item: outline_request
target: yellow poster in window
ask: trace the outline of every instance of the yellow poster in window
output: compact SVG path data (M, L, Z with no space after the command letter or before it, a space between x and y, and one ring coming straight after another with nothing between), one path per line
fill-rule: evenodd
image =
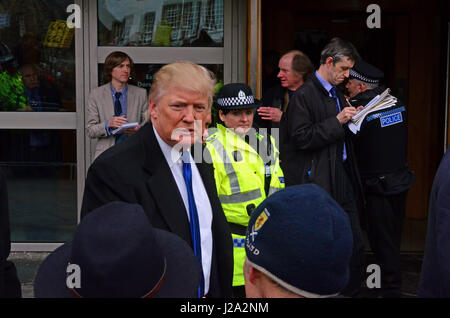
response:
M52 22L51 22L49 26L44 40L43 45L47 47L60 48L70 48L72 41L74 36L75 30L74 28L68 28L67 24L65 20L57 20Z

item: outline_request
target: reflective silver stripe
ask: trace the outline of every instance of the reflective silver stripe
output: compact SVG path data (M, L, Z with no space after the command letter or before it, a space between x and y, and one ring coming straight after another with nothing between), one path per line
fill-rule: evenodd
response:
M228 195L219 195L219 198L222 204L228 204L241 203L257 199L261 197L261 189L257 189L252 191L244 193L240 193Z
M282 189L274 187L269 187L269 196L278 191Z
M224 165L227 176L229 177L231 193L234 194L239 194L240 192L240 187L237 175L230 159L227 154L225 149L222 144L218 139L214 139L211 143L221 157Z

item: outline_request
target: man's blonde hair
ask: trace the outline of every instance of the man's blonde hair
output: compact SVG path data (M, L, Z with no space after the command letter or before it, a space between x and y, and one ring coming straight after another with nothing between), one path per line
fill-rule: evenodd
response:
M155 103L170 89L179 89L196 92L197 93L208 96L208 106L211 107L215 90L216 79L213 73L204 67L192 62L185 61L181 61L165 65L156 73L149 94L149 100Z

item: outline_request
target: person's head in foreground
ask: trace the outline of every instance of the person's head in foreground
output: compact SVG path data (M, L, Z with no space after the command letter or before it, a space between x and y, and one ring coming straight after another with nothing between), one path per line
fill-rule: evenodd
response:
M121 202L112 202L97 209L82 219L75 233L72 241L65 244L49 255L40 267L34 283L35 298L141 298L195 298L200 280L201 268L191 249L185 241L171 233L153 228L140 205Z
M202 142L204 127L208 121L215 89L215 85L216 81L213 74L204 67L191 62L175 62L170 64L163 66L156 74L149 93L150 121L163 141L170 146L174 146L179 143L187 147L191 146L194 142Z
M269 197L259 205L252 215L248 226L245 246L247 257L244 266L245 286L247 298L284 298L295 297L318 298L333 297L346 287L349 277L349 265L352 252L353 239L349 220L347 215L341 207L322 189L313 183L303 185L293 186L277 192Z
M238 134L245 135L252 127L255 109L262 105L259 100L255 98L250 87L246 84L242 83L231 83L223 86L217 95L217 100L220 118L226 127L234 130Z

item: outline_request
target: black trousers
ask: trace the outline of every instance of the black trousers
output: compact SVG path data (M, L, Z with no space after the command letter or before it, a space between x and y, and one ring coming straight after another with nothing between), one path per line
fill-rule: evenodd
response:
M341 202L338 202L349 217L353 238L353 249L350 264L350 278L346 288L341 292L345 296L352 297L357 296L361 289L361 285L365 278L365 255L363 238L362 233L355 196L354 189L346 171L344 171L342 184L343 190L343 198Z
M367 224L367 234L370 246L374 254L375 259L381 270L381 283L380 296L387 297L400 297L402 280L400 262L400 254L401 240L407 195L407 191L394 195L370 194L366 193L366 207L364 211Z

